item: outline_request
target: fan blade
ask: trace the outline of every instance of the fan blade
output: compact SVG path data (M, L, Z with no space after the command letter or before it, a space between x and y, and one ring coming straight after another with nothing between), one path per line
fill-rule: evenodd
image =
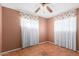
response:
M40 9L40 7L36 9L38 10L34 11L37 13Z
M48 6L46 7L49 12L53 12L52 9L51 10Z

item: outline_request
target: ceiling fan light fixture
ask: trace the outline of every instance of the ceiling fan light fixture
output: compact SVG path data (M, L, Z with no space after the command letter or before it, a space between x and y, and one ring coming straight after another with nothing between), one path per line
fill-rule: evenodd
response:
M46 7L49 12L52 13L53 12L52 9L51 10L48 6Z
M40 4L43 6L44 6L47 4L45 3Z
M38 8L37 8L35 12L37 13L41 8L44 12L46 9L51 13L52 13L52 9L47 5L49 3L41 3L41 6Z

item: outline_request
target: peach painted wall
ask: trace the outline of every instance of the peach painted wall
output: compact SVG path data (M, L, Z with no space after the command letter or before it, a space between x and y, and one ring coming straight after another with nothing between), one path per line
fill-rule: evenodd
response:
M48 41L54 42L54 22L53 18L49 18L51 19L48 19L48 29L47 27L48 33Z
M2 35L2 51L6 51L18 48L22 47L21 46L21 38L19 37L21 37L20 33L21 35L20 30L20 16L19 12L9 8L2 7L2 30L3 28Z
M0 53L2 49L2 8L0 6Z
M39 32L40 34L39 33L40 37L40 42L44 42L47 41L47 20L44 18L40 17L39 22L40 23L39 26Z
M79 7L77 10L77 48L79 51Z

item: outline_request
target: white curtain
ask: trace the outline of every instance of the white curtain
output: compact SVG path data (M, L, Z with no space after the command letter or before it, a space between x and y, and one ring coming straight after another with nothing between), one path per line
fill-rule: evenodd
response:
M38 18L29 18L25 17L27 18L23 17L21 19L21 27L22 41L22 46L23 48L27 47L38 44L39 42L39 22Z
M76 49L76 17L77 16L73 17L64 18L60 20L56 20L54 23L54 36L55 44L59 46L60 46L71 49L75 51Z

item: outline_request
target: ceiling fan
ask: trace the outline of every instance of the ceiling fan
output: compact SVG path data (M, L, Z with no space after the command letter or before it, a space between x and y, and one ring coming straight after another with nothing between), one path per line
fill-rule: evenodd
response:
M39 3L42 5L38 7L35 11L36 14L41 8L42 6L44 8L46 5L46 9L51 13L54 11L46 4L50 4L48 3Z

